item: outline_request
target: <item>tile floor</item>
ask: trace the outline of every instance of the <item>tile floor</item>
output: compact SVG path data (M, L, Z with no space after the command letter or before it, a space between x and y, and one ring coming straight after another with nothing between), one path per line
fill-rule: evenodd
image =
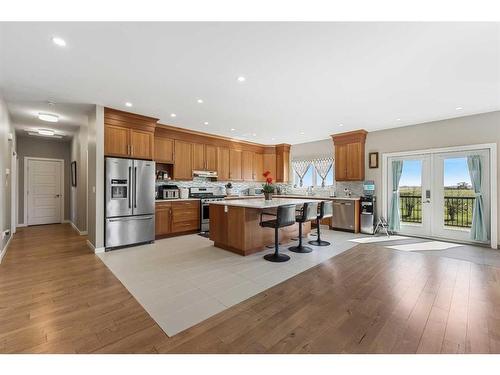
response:
M291 255L291 260L284 263L271 263L262 259L263 255L274 250L266 250L259 253L244 257L213 247L211 241L198 235L190 235L159 240L153 244L112 251L99 255L101 259L169 336L174 335L212 316L308 269L324 261L353 247L357 244L348 240L361 235L323 230L322 239L332 242L330 247L314 247L314 252L307 254L297 254L288 252L285 246L282 252Z

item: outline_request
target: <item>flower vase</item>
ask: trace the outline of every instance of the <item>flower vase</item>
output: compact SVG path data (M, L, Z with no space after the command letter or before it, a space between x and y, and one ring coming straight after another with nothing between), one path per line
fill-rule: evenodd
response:
M264 192L265 200L272 200L272 194L274 193L268 192Z

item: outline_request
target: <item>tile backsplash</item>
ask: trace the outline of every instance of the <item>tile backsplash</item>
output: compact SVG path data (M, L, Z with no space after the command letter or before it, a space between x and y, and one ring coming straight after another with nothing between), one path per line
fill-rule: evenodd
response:
M334 186L327 187L323 188L319 187L314 187L313 191L314 195L321 196L328 196L335 195L340 197L344 195L344 188L348 188L351 192L352 196L359 196L363 195L363 182L336 182ZM215 181L217 182L208 181L203 178L196 178L191 181L157 181L155 185L175 185L180 188L199 187L218 187L221 194L225 194L225 186L228 181ZM249 187L262 188L263 182L231 182L233 186L232 190L232 194L247 195ZM280 186L282 193L295 194L305 194L308 189L306 188L294 188L293 184L279 183L275 185Z

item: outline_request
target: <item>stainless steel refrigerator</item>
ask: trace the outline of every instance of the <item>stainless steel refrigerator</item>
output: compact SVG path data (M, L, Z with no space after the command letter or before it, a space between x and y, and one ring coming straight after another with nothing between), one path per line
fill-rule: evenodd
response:
M113 158L105 158L106 189L105 199L106 203L105 246L107 250L112 248L154 241L155 231L155 162L140 160Z

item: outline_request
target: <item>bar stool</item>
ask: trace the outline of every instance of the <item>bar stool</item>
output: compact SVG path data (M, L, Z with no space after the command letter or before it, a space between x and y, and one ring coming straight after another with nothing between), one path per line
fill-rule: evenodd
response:
M279 253L279 239L278 230L283 227L290 226L295 224L295 211L296 207L293 203L288 205L284 205L278 206L276 214L276 219L273 220L263 221L262 218L263 215L275 215L269 213L261 212L260 219L260 227L274 228L275 232L275 239L274 243L275 247L275 252L271 254L266 254L264 257L265 260L273 262L285 262L291 259L288 255Z
M311 221L316 219L318 214L318 202L308 202L303 205L300 215L297 216L295 220L299 223L299 244L296 246L289 247L290 251L298 253L308 253L313 250L309 247L302 245L302 225L304 222Z
M332 217L333 213L333 203L330 201L321 201L319 207L319 211L316 219L317 227L317 239L307 242L310 244L316 246L329 246L330 242L321 240L320 229L320 222L323 218L327 218Z

